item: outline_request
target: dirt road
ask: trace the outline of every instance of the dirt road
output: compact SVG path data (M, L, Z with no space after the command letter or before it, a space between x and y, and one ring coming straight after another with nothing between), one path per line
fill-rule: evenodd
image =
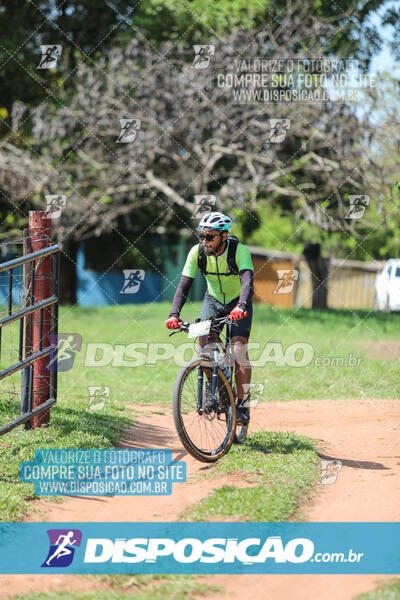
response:
M400 521L400 402L393 400L362 399L364 400L275 402L262 404L253 410L251 430L292 431L317 439L321 459L339 459L343 464L334 485L319 485L312 502L300 508L307 521ZM149 497L71 498L60 504L50 504L41 500L34 502L35 508L42 511L41 518L35 513L27 521L64 521L69 523L91 521L175 521L188 504L204 497L213 489L227 483L241 485L240 478L220 476L198 480L198 474L213 471L214 467L196 461L185 453L176 435L170 414L155 414L150 407L131 406L139 423L129 431L123 447L138 448L169 448L173 450L174 458L187 461L188 482L175 485L172 497ZM246 575L222 576L207 578L208 582L223 585L226 594L215 598L236 598L257 600L267 598L279 600L349 600L357 594L375 588L376 582L384 580L387 576L365 575L328 576L324 575L272 575L252 576ZM80 576L6 576L0 583L0 598L8 598L15 593L28 590L47 591L54 589L88 589L88 582Z

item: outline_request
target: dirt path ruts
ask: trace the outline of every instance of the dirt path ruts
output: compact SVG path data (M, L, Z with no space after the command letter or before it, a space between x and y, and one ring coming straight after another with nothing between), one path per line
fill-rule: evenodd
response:
M301 507L307 521L399 521L400 517L400 401L365 399L360 401L302 401L265 403L253 410L251 429L294 431L318 440L321 457L341 459L342 467L335 484L319 486L312 503ZM175 432L170 414L162 415L151 413L151 407L132 406L133 412L139 416L139 423L129 431L124 447L135 448L171 448L175 459L187 461L188 482L174 485L172 497L151 497L71 498L61 504L50 504L40 500L33 504L42 511L46 521L84 522L89 521L175 521L188 504L204 497L214 488L227 483L239 485L240 481L222 475L198 481L198 474L212 471L214 467L196 461L183 450ZM223 597L257 600L267 598L282 600L350 600L357 594L372 589L388 576L364 575L265 575L259 576L237 575L207 577L208 582L222 585L225 589ZM15 576L3 576L0 582L0 598L8 598L15 593L28 590L45 591L52 589L88 589L88 581L81 577L67 576ZM41 520L35 514L26 521Z

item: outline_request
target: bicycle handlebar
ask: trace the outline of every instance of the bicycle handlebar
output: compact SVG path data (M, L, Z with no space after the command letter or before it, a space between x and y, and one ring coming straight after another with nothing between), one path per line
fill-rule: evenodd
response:
M224 324L230 322L235 325L238 323L233 322L229 317L229 315L226 316L222 317L210 317L202 320L205 320L203 321L210 320L211 320L211 325L210 329L213 329L213 325L222 323ZM196 321L192 322L182 322L182 324L180 328L174 331L169 334L169 337L177 333L184 331L188 331L190 325L202 321L201 319L197 319Z

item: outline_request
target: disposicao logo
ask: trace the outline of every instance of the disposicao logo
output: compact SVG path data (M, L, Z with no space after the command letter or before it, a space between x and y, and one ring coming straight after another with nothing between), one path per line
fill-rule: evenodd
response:
M82 531L75 529L51 529L53 530L46 530L49 537L50 545L49 551L47 556L41 567L67 567L72 563L76 547L80 546L82 538Z
M179 563L233 563L237 561L248 565L265 562L270 559L277 563L300 563L307 562L312 557L314 550L314 545L312 541L306 538L296 538L291 540L284 546L279 536L271 536L264 540L257 538L249 538L240 540L232 538L211 538L204 541L194 538L185 538L178 541L168 538L139 538L125 539L91 538L87 540L84 563L104 563L112 560L113 563L156 563L160 557L169 557Z

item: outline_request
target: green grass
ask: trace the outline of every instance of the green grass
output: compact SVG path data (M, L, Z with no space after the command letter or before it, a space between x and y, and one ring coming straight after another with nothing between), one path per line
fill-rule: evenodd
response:
M171 343L176 346L191 345L185 333L169 337L163 323L170 310L170 303L127 305L94 308L60 307L59 332L80 333L83 339L81 351L76 354L74 366L70 371L59 374L59 389L57 406L51 410L51 427L27 432L22 426L1 437L0 442L9 446L0 448L0 520L19 520L27 510L27 501L33 497L33 485L19 483L19 464L21 460L32 460L36 448L105 448L114 446L132 417L132 411L126 409L129 404L158 406L153 410L170 414L171 393L175 379L180 367L171 359L159 361L155 364L126 367L113 367L111 363L102 366L84 367L88 343L125 344L152 342ZM253 368L252 382L266 384L260 401L278 400L377 397L398 398L400 393L399 360L373 360L367 356L366 345L382 340L400 340L400 319L398 314L369 313L365 311L314 311L302 309L279 309L258 304L255 307L254 326L250 341L264 344L268 341L281 341L284 350L293 342L305 342L312 345L316 356L347 357L350 352L362 358L360 367L280 367L271 362ZM0 381L0 423L6 423L19 413L19 375ZM2 342L2 365L7 366L17 358L18 340L18 323L4 328ZM110 398L100 412L87 412L89 396L88 386L110 386ZM181 316L188 321L198 317L201 303L188 303ZM260 355L260 350L251 350L250 357L254 360ZM184 359L189 358L188 350Z
M350 353L362 359L359 367L330 366L280 367L271 362L253 368L253 382L266 383L264 391L264 400L379 397L384 398L398 398L400 394L399 360L371 360L365 346L384 340L400 340L400 319L398 314L369 313L365 311L314 311L302 309L280 309L258 304L255 309L254 325L250 341L263 345L268 341L280 341L285 352L290 344L303 342L313 345L314 357L342 357L346 359ZM185 356L180 353L182 359L189 359L191 342L184 333L169 337L163 323L170 310L169 303L147 305L124 305L116 307L61 309L60 332L81 332L83 339L82 349L78 354L72 371L60 374L60 392L63 398L79 397L86 399L88 385L110 385L113 400L143 404L156 404L162 407L170 406L171 392L179 367L172 359L160 360L154 365L149 364L129 367L102 366L83 368L88 341L114 344L129 344L137 342L171 343L177 346L186 345L188 349ZM192 320L198 316L201 303L193 303L184 308L183 319ZM261 350L250 350L250 356L253 361L260 356Z
M285 352L290 343L310 343L314 349L314 357L342 357L347 360L350 353L362 359L359 367L330 366L280 367L270 361L263 366L253 367L253 382L265 384L263 400L271 400L360 398L365 397L398 398L400 394L399 360L374 360L368 357L366 346L384 340L400 340L400 319L398 314L369 313L369 311L314 311L303 309L281 309L257 304L255 308L254 325L250 341L264 345L268 341L280 341ZM161 407L170 406L171 392L179 366L170 359L160 360L154 365L131 367L114 367L110 366L82 369L87 342L100 342L128 344L135 342L171 343L177 346L187 345L188 349L185 358L189 357L191 340L183 333L169 337L163 323L170 310L170 305L166 303L147 305L129 305L93 309L75 308L61 311L60 331L81 332L83 336L83 348L77 357L73 372L60 375L62 392L81 393L82 385L110 385L114 398L141 404L157 404ZM191 303L184 307L183 319L192 320L198 316L201 303ZM250 357L253 361L260 356L261 350L250 350ZM71 373L75 379L71 383ZM68 383L73 385L67 390Z
M251 487L224 486L216 489L207 497L187 510L182 517L186 520L203 521L225 517L246 521L260 521L267 522L288 520L298 508L300 502L309 495L320 475L320 462L316 454L312 441L305 437L290 433L272 433L261 431L250 435L242 446L233 446L229 453L219 461L216 467L218 472L225 474L239 474L241 480L251 485Z
M131 416L126 410L121 394L113 394L100 412L90 412L86 410L89 398L88 385L110 385L108 377L104 377L100 370L85 370L78 360L72 371L59 374L59 385L57 406L51 410L51 426L33 430L26 430L21 426L2 436L0 440L7 447L0 447L0 521L15 521L23 517L29 508L28 501L34 498L34 484L20 483L20 461L33 460L35 450L41 448L109 448L114 447L127 427L133 423ZM15 374L12 379L8 378L1 382L0 422L5 423L17 416L19 409L19 380ZM76 324L75 315L79 314L82 320L83 315L79 309L71 310L63 308L60 317L60 331L81 332L85 335L82 323ZM17 360L14 354L17 341L3 335L5 349L4 356ZM69 320L64 330L63 313L68 315ZM100 322L99 317L94 325L87 328L93 332Z
M396 314L370 313L366 311L314 311L303 309L280 309L258 304L255 309L254 325L250 341L264 346L267 341L280 341L284 352L291 343L310 343L314 350L314 357L336 357L348 360L349 354L362 359L358 367L331 366L279 367L271 360L263 366L254 366L252 382L265 384L263 400L271 400L360 398L364 397L395 398L400 396L399 360L374 360L368 357L368 346L384 340L400 340L400 317ZM170 359L158 361L156 365L132 367L111 367L89 368L81 372L86 343L96 341L112 343L152 342L171 343L177 346L186 345L188 349L185 358L189 358L191 342L184 333L169 338L163 322L170 309L170 304L160 304L101 308L97 309L73 309L64 319L62 331L81 331L83 335L83 349L79 354L74 372L78 377L76 383L83 378L91 380L100 372L117 395L123 399L142 404L157 404L163 407L170 405L171 391L179 366ZM184 308L182 317L191 321L199 315L200 303L193 303ZM250 350L250 359L255 360L261 355L261 349ZM71 379L67 372L62 378Z
M33 484L21 483L19 472L21 461L34 460L34 450L41 448L109 448L115 446L124 428L132 422L125 418L120 410L115 406L110 406L100 414L86 412L81 402L77 401L66 407L64 401L52 412L51 421L51 426L33 430L25 431L22 426L2 437L9 447L0 448L0 521L15 521L22 517L28 508L26 501L34 498Z
M396 579L380 586L376 589L372 591L356 596L353 600L400 600L400 579Z
M269 400L318 399L328 398L332 399L372 397L377 398L398 398L400 393L399 360L372 360L368 355L367 347L385 340L397 340L400 333L400 317L396 314L369 313L368 311L314 311L302 309L285 309L277 310L271 307L257 305L255 311L257 315L257 325L251 335L251 342L280 341L285 351L291 343L304 342L311 345L314 349L313 363L316 357L338 357L347 361L350 354L361 359L359 367L331 366L323 367L310 365L302 367L278 366L273 362L269 362L264 366L253 368L253 381L265 384L264 399ZM250 358L255 359L260 355L260 351L250 351Z
M104 582L105 590L98 590L77 592L67 591L69 592L57 591L43 593L31 592L15 595L11 600L125 600L134 594L135 600L163 600L167 598L174 598L174 600L184 600L192 598L206 597L211 593L221 593L223 589L219 586L196 582L191 575L110 575L106 576L88 576Z

